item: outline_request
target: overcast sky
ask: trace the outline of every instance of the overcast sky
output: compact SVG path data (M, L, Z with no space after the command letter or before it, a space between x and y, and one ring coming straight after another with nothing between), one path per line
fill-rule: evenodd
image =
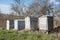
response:
M9 13L10 11L10 4L14 2L13 0L0 0L0 8L3 13ZM55 4L56 6L60 4L60 0L51 0L48 2ZM25 3L27 6L33 1L31 0L26 0Z

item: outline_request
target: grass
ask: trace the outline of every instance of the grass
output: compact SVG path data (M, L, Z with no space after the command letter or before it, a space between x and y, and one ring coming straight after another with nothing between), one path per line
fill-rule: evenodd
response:
M5 30L0 30L0 40L53 40L55 39L51 36L50 35L38 32L37 34L37 32L29 31L23 31L25 30L21 31L15 31L9 30L11 31Z

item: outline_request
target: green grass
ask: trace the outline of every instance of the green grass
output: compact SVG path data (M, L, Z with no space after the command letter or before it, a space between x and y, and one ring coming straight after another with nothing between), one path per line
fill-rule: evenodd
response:
M15 31L9 30L11 31L5 30L0 30L0 40L53 40L53 37L49 35L42 33L37 33L39 34L32 32L34 31L20 31L22 32Z

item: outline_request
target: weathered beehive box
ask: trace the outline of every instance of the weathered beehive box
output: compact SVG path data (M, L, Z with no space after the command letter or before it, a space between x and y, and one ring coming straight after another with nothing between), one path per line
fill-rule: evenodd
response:
M52 31L53 27L53 16L45 15L40 17L39 18L38 20L39 30L43 31L48 32Z

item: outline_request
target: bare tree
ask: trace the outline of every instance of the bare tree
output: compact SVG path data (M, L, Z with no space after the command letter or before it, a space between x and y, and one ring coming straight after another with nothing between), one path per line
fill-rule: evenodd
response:
M3 14L0 8L0 18L1 16L3 19L3 15L1 14Z
M0 14L2 14L1 9L0 10Z
M53 15L55 18L56 19L60 20L60 8L56 9L53 13Z
M56 9L55 9L53 13L54 19L54 26L56 27L60 26L60 8Z
M42 0L34 0L34 2L29 6L28 11L29 15L45 15L51 12L52 12L52 4L51 6L48 2L50 1L48 0L43 0L41 4L40 1Z
M23 9L25 5L24 4L24 0L15 0L13 1L16 2L11 4L12 13L14 13L16 15L23 16L24 14L24 13Z

